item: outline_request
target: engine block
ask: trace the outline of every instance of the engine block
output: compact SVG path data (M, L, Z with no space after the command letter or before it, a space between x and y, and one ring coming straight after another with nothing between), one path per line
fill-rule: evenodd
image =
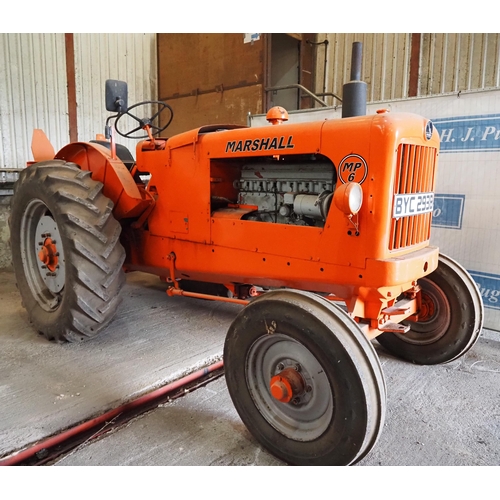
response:
M244 219L266 222L301 225L323 225L332 199L336 178L335 170L332 163L328 161L317 160L303 163L286 164L278 162L274 164L248 163L242 167L240 179L235 182L235 187L239 190L238 203L244 205L258 205L258 210L247 215Z

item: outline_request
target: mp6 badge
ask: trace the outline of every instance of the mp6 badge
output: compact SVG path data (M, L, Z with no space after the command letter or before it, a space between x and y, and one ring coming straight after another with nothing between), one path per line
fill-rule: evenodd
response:
M364 158L356 154L349 154L341 160L338 170L339 177L342 183L353 182L360 184L362 184L366 178L368 173L368 167Z

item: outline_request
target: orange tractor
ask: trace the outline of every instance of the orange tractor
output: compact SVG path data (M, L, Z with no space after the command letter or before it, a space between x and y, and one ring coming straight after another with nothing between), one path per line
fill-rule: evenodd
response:
M107 139L72 143L55 152L41 131L34 133L33 160L21 174L12 200L11 245L18 287L33 326L50 340L79 341L93 337L107 326L117 311L126 272L141 271L157 275L169 283L168 294L236 302L245 305L229 327L223 353L228 390L241 419L261 445L291 465L347 465L359 461L373 448L382 429L385 415L386 391L382 369L371 340L375 339L392 354L418 364L446 363L464 354L477 341L483 322L482 300L472 279L460 265L429 244L439 144L438 134L429 120L413 114L394 114L384 110L366 117L366 93L356 71L344 89L343 118L316 122L286 125L287 112L278 106L267 113L270 125L262 127L206 126L168 138L160 136L174 114L165 102L144 102L128 107L125 82L106 81L106 108L116 114L108 119ZM137 145L135 160L128 150L114 142L114 131L125 137L144 136ZM137 107L156 105L149 119L137 118ZM130 131L121 130L126 119L134 120Z

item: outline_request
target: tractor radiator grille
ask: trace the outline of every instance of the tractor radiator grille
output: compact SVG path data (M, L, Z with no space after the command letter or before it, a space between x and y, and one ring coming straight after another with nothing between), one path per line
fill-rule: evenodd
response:
M437 152L436 148L416 145L402 144L398 147L394 190L394 194L406 194L434 192L435 180L435 173ZM424 242L430 238L430 229L432 217L432 212L417 215L402 217L398 219L393 218L391 226L391 236L389 244L389 250L396 250Z

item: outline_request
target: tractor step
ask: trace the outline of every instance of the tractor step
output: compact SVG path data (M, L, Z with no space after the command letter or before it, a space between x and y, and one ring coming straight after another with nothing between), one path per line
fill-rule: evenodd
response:
M410 311L413 301L412 299L403 299L396 303L394 306L383 309L382 313L386 315L391 316L406 314Z
M410 330L410 326L392 322L387 322L382 325L379 325L378 328L380 331L385 332L397 333L402 334L406 333Z

